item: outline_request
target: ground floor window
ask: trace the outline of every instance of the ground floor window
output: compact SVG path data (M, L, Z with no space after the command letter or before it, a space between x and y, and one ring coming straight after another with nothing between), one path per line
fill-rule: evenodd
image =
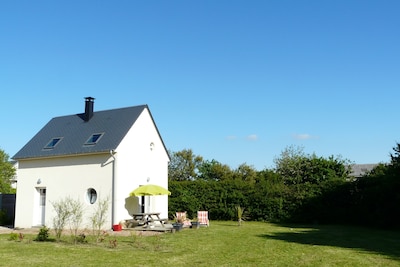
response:
M95 189L93 188L89 188L87 191L87 197L88 201L90 204L94 204L96 202L97 198L97 193Z

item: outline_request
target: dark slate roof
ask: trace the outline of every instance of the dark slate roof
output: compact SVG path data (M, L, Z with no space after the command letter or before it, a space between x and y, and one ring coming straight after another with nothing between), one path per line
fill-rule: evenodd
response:
M79 154L109 152L117 147L144 109L148 108L147 104L138 106L94 112L92 117L87 123L82 119L84 114L78 114L66 116L56 117L50 120L22 149L13 156L14 160L33 158L38 158L59 156ZM84 145L87 140L95 133L104 133L103 135L95 145ZM52 149L43 149L52 138L57 138L61 136L62 140Z
M357 177L361 177L372 170L374 168L379 164L355 164L350 166L352 171L350 174L350 176Z

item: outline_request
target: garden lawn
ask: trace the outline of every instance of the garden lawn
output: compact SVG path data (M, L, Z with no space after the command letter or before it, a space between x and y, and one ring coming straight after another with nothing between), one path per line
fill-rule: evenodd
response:
M0 266L119 266L364 266L400 266L400 232L356 227L340 226L299 226L293 225L283 226L259 222L246 222L239 226L234 222L218 222L212 221L210 227L202 227L198 229L185 229L174 234L168 233L155 236L142 236L134 233L130 236L116 236L112 234L105 236L102 242L95 242L94 237L86 237L87 242L74 244L68 235L64 235L62 242L34 242L35 235L26 235L21 239L10 241L10 234L0 234ZM54 234L49 237L54 238Z

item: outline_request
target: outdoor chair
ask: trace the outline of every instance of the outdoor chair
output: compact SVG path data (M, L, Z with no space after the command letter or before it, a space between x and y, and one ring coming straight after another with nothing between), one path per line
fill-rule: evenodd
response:
M184 227L189 227L191 226L191 222L190 221L187 217L187 213L186 211L184 212L176 212L176 218L177 222L181 222L182 223Z
M209 226L208 211L198 211L197 213L197 217L200 224L200 225L204 225Z

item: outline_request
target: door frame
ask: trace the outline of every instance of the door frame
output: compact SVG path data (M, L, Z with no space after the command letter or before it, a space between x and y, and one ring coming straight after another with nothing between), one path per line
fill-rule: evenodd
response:
M43 226L45 225L46 213L46 206L47 200L46 202L47 195L47 191L46 187L36 187L37 200L35 206L36 204L35 211L36 209L34 225Z

